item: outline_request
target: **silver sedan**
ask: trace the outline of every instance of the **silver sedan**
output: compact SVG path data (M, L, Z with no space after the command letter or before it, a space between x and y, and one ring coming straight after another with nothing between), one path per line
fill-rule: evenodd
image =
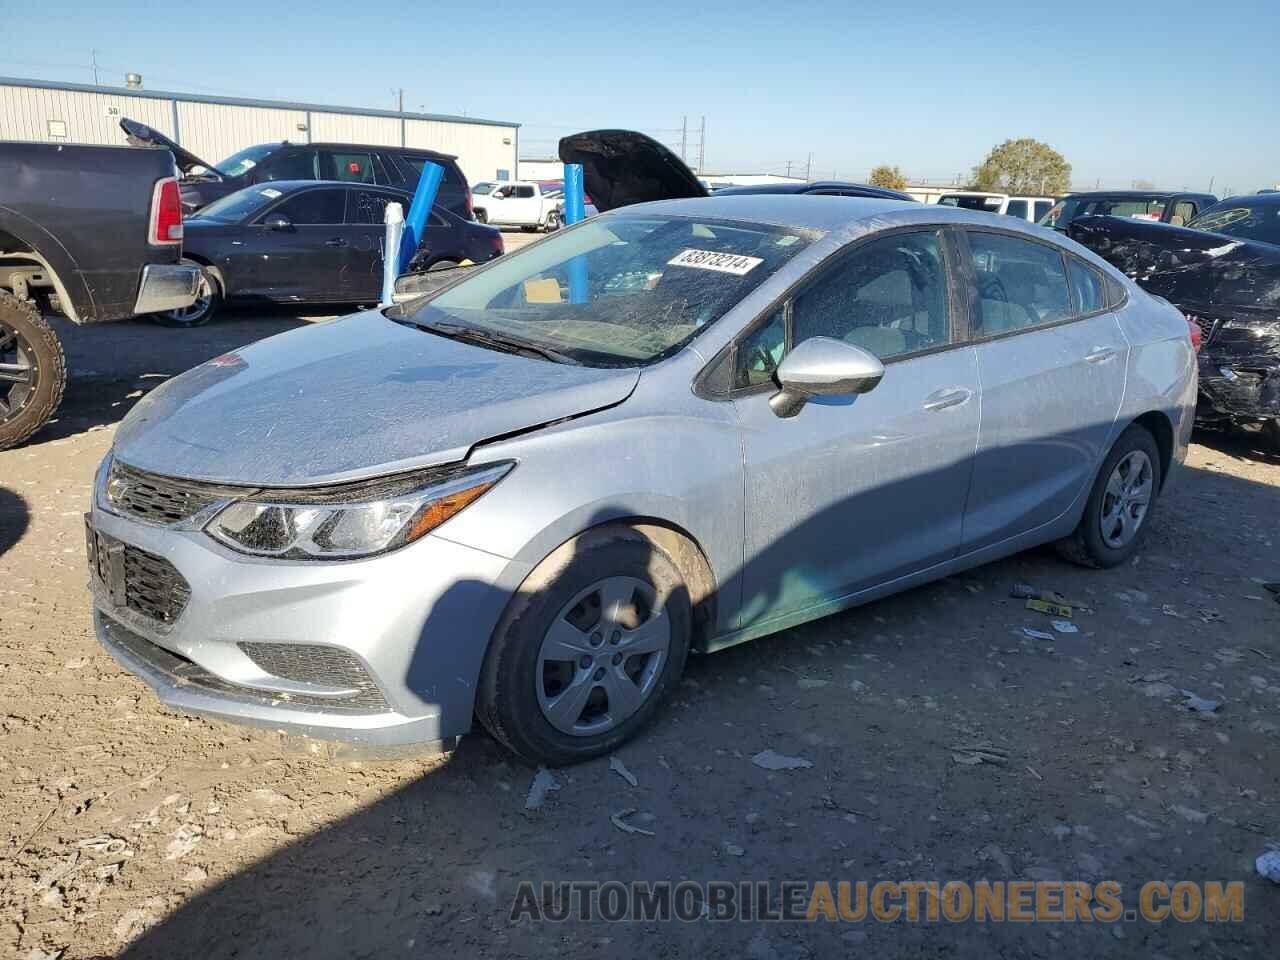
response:
M567 763L609 752L656 716L692 653L713 652L1053 540L1070 560L1108 568L1132 556L1174 466L1184 460L1196 392L1196 364L1187 320L1069 239L1004 217L904 202L804 196L748 196L657 202L609 212L484 266L432 295L275 337L204 364L152 392L124 421L99 472L87 526L97 633L108 651L178 709L310 735L379 744L452 743L478 720L501 742L531 762Z

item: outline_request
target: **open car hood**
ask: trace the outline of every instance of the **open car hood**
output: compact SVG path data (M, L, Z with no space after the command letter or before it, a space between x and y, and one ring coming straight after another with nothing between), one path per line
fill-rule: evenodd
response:
M1185 309L1226 306L1267 309L1280 313L1280 246L1167 224L1120 217L1092 215L1073 219L1066 230L1071 238L1098 254L1146 289Z
M169 149L174 156L177 166L184 174L188 174L197 167L204 168L213 176L218 176L216 168L183 148L165 135L146 125L123 116L118 124L125 134L127 142L133 146L157 146Z
M254 487L305 487L359 480L464 460L474 446L485 441L601 410L626 400L639 380L639 370L576 366L493 351L393 321L375 310L291 331L216 358L164 383L141 400L118 427L114 449L119 460L140 470L188 479Z
M584 174L584 189L598 211L602 212L637 203L669 199L707 197L708 193L691 170L668 148L642 133L624 130L599 130L579 133L563 137L558 144L561 162L582 164Z

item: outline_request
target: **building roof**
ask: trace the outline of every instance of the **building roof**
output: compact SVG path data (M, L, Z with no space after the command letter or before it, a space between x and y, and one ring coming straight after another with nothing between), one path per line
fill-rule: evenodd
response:
M0 86L28 87L40 89L100 94L114 96L166 99L198 103L328 113L401 119L435 121L518 128L520 123L462 116L369 109L311 103L214 96L139 88L109 86L0 76Z

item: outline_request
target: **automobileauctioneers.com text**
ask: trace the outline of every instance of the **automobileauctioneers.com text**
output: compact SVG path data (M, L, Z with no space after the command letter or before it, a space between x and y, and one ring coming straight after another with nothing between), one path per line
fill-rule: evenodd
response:
M571 920L640 921L717 921L935 923L1112 923L1120 921L1241 922L1244 917L1244 882L1149 881L1130 891L1117 881L987 881L877 881L749 881L669 882L573 881L521 882L512 905L510 919L555 922Z

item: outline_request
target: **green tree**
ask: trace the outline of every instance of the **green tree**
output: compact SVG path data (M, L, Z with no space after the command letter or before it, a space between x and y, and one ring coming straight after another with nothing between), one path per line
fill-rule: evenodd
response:
M1056 195L1067 193L1070 188L1071 166L1062 155L1046 144L1029 138L1008 140L992 149L981 165L974 169L974 189L1015 194Z
M896 165L891 167L886 164L880 164L871 171L869 181L871 185L900 191L905 190L908 184L907 178Z

